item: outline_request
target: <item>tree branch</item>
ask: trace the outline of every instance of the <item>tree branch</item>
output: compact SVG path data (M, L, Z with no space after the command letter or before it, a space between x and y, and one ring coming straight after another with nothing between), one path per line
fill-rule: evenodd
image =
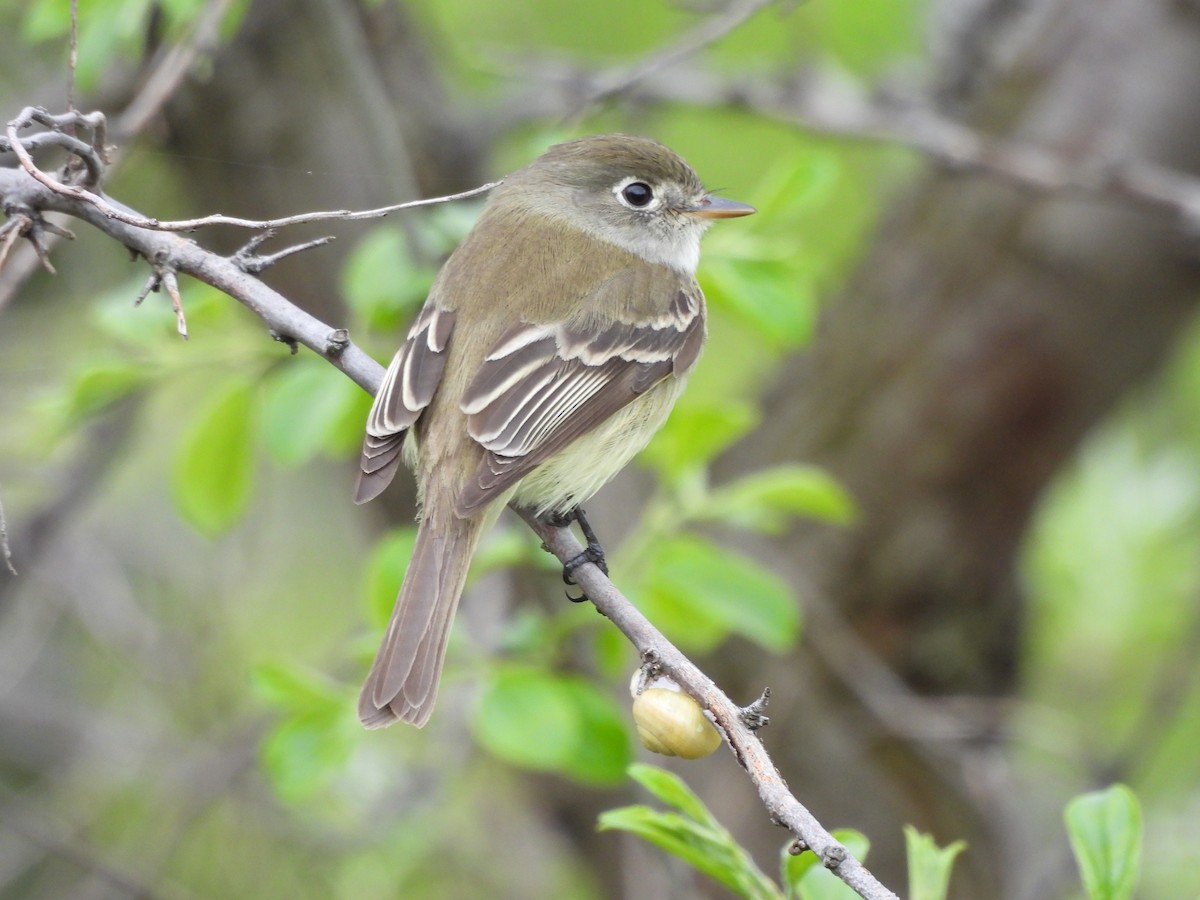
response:
M780 0L736 0L718 13L713 15L666 46L652 52L624 70L609 73L594 80L594 86L564 118L576 121L596 105L625 93L647 79L651 75L678 63L731 33L763 9L780 2Z
M304 213L272 220L255 220L216 214L189 220L165 221L143 216L88 189L99 183L101 162L104 158L104 119L101 113L52 116L43 109L28 106L18 117L6 124L7 141L0 142L0 150L10 150L16 154L23 170L48 190L64 197L89 204L109 219L141 229L169 232L190 232L206 226L221 224L257 230L271 229L312 222L333 220L352 221L384 217L393 212L475 196L497 186L497 181L449 196L415 200L364 211L338 210ZM88 177L78 184L60 180L38 168L31 157L27 141L21 141L17 132L35 123L57 129L65 123L86 125L95 131L92 146L54 132L46 133L56 136L55 142L63 145L86 163Z
M13 562L11 548L8 539L6 519L2 502L2 498L0 498L0 555L3 559L4 565L8 572L14 576L18 574Z
M160 52L137 93L113 123L114 139L119 143L126 141L141 131L150 120L155 117L183 82L186 75L200 56L210 52L219 44L220 26L226 14L234 5L234 0L208 0L178 42Z
M220 256L178 235L136 227L110 217L84 198L68 196L50 189L19 169L0 169L0 199L6 209L61 212L86 222L150 262L153 269L189 275L233 297L261 318L276 336L302 344L330 362L366 390L373 393L382 379L383 367L347 339L344 330L331 328L299 308L243 268L234 258Z
M777 79L719 75L694 67L676 66L664 74L658 66L637 68L638 79L624 78L619 88L632 103L664 103L745 109L811 133L835 138L907 148L951 169L989 174L1031 191L1113 197L1174 216L1188 233L1200 230L1200 179L1181 171L1142 160L1105 156L1082 159L1034 142L985 134L939 111L926 97L904 97L863 88L860 84L831 70L814 67ZM585 97L612 95L614 75L607 72L588 72L552 60L523 60L520 69L509 74L539 83L534 97L524 97L518 104L531 119L555 114L564 107L572 110L581 90Z
M587 563L572 570L572 576L595 607L625 635L645 659L653 659L687 693L707 710L739 763L754 784L772 821L789 829L798 843L793 845L796 852L811 849L827 867L866 900L897 897L884 886L832 836L792 794L753 728L747 724L748 712L729 699L716 684L675 647L613 584L595 563ZM515 510L544 542L545 548L565 564L583 552L583 546L568 528L551 526L521 510Z

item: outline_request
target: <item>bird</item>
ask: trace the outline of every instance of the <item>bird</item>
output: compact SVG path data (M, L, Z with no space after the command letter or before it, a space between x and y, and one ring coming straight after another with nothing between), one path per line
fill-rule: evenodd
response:
M440 270L426 301L392 360L368 414L354 499L366 503L388 487L402 461L415 472L419 512L414 550L381 644L360 694L358 712L362 725L373 730L400 720L422 728L434 708L448 637L474 550L506 505L560 521L568 518L631 460L663 424L701 354L706 337L706 302L695 277L703 232L716 220L750 215L755 208L708 192L693 169L675 152L650 138L606 133L559 143L494 187L478 221Z

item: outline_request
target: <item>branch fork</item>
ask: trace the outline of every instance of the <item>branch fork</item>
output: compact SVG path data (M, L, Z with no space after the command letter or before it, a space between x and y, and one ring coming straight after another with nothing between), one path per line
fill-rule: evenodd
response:
M39 210L24 205L6 204L5 211L8 217L6 221L0 225L0 270L2 270L10 252L17 239L23 237L30 242L43 268L50 274L56 274L56 270L49 259L49 245L45 238L48 234L74 241L75 236L71 231L56 225L45 218Z

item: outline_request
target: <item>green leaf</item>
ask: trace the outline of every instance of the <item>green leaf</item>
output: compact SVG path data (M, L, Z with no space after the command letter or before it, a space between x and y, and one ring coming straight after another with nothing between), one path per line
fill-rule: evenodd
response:
M803 516L845 525L852 520L855 510L853 500L833 478L817 467L794 464L785 464L751 474L711 491L693 514L697 517L769 533L782 533L794 517Z
M1073 798L1067 805L1064 816L1072 847L1089 900L1126 900L1132 896L1139 876L1142 839L1142 819L1140 805L1135 794L1125 785L1118 784L1101 791L1087 793Z
M253 669L251 676L253 689L265 702L278 708L294 711L310 710L318 707L335 708L345 700L344 693L339 686L321 674L282 663L270 662L260 664Z
M565 774L587 784L600 785L615 785L621 782L632 758L630 735L625 712L608 693L603 692L590 682L580 678L559 677L562 688L575 705L581 739L561 770Z
M346 701L343 708L319 708L298 713L282 720L266 734L259 747L260 761L280 798L292 803L304 802L326 787L338 776L358 742L357 724L345 711L353 706Z
M795 219L797 214L818 210L835 196L837 185L845 167L842 156L831 148L805 145L783 157L768 170L756 187L752 201L760 213L752 221L759 230L764 227L761 223L787 217ZM722 232L716 232L710 241L720 238Z
M423 302L436 274L435 267L413 263L403 230L396 226L386 225L372 230L352 250L342 270L342 291L348 305L368 329L374 330L394 328Z
M676 776L655 767L639 764L630 767L629 774L664 802L681 810L682 814L658 811L643 805L630 806L603 812L598 820L600 830L622 830L635 834L686 862L744 898L782 898L780 890L755 865L748 855L725 829L720 826L698 797Z
M75 423L112 405L146 383L148 374L147 367L139 363L113 360L89 364L76 375L70 388L67 403L67 417Z
M272 662L258 665L252 672L252 683L255 691L266 704L279 710L283 714L269 729L259 746L260 762L277 794L287 802L305 802L340 776L351 754L360 741L361 733L352 713L353 701L343 686L330 680L322 674L286 664Z
M719 453L754 427L758 420L757 411L748 404L725 403L707 404L702 401L688 400L685 394L667 422L639 457L639 461L652 467L665 479L670 479L684 471L707 463Z
M182 516L201 533L213 535L230 528L246 510L253 487L255 456L255 437L259 410L257 385L242 376L216 391L189 430L179 449L173 475L173 498Z
M714 827L718 824L701 800L678 775L658 767L642 763L635 763L628 768L629 776L660 801L678 810L694 820Z
M750 327L769 348L778 351L795 348L807 343L815 323L818 306L813 281L797 277L797 267L793 262L785 260L760 259L756 260L721 260L706 267L705 291L711 302L728 312L746 326Z
M623 717L611 699L583 679L555 674L529 667L505 667L496 671L482 693L472 718L472 729L478 742L499 758L524 768L556 772L589 784L602 785L618 784L630 758L629 740Z
M801 612L786 584L757 563L699 537L684 535L664 540L655 552L644 584L638 594L646 614L683 645L702 650L709 649L731 632L740 634L771 650L781 652L792 646L799 633Z
M807 850L795 857L785 848L782 852L781 862L782 876L790 897L800 900L856 900L859 895L823 866L815 854ZM858 862L864 862L870 846L866 837L859 832L849 829L836 829L831 834Z
M279 464L293 466L308 462L321 452L331 453L359 443L371 398L352 382L315 357L303 357L273 373L267 383L263 421L263 432L266 449Z
M394 607L397 595L413 552L417 531L415 527L409 526L390 531L377 541L366 566L364 592L366 596L368 621L377 628L384 628Z
M956 858L966 847L965 841L956 841L944 848L939 848L931 836L923 834L909 824L904 829L906 843L910 900L944 900L948 890L952 867Z
M540 544L527 528L496 528L489 533L473 557L471 564L471 578L476 579L496 570L517 568L521 566L540 567L550 571L561 571L561 567L555 564L552 557L540 549Z

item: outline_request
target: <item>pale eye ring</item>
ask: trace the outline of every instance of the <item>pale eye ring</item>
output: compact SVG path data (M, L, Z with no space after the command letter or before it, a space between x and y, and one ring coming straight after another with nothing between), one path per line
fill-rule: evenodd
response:
M654 210L660 205L660 199L655 188L649 183L636 177L631 176L624 179L613 187L613 192L619 202L628 209L639 212Z

